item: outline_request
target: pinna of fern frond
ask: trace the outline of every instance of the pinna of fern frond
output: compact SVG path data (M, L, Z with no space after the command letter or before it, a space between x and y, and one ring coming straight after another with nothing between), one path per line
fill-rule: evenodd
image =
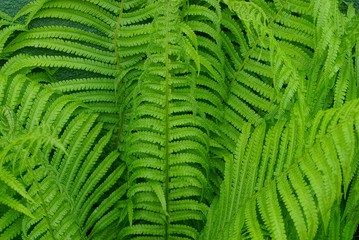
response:
M296 239L314 239L319 236L328 236L342 233L328 230L335 220L332 216L335 210L334 206L349 194L350 200L348 207L353 208L358 203L353 197L353 188L357 178L352 179L359 166L357 144L358 140L357 123L359 118L358 109L359 101L355 100L347 103L343 107L325 111L318 115L317 119L322 119L326 115L330 116L330 122L314 120L316 124L312 125L312 129L321 129L323 133L308 143L299 155L292 146L291 152L283 151L287 157L291 155L294 159L285 164L283 168L279 168L263 161L268 153L268 147L264 147L263 153L259 148L261 161L259 165L252 165L256 172L275 173L263 183L261 173L251 181L258 182L251 185L253 193L240 203L234 199L240 199L237 191L244 182L233 180L238 183L230 184L232 176L236 176L236 164L243 163L242 159L252 151L249 144L251 140L245 144L245 152L236 156L232 160L228 159L226 163L225 179L221 187L221 197L211 208L209 213L210 219L201 239L208 239L208 235L213 239L220 239L229 231L240 231L242 236L248 235L254 239L265 239L265 235L275 239L287 239L289 233ZM286 141L291 144L291 137L286 137L286 129L293 129L291 121L276 130L285 131L275 137L266 136L269 146L273 146L273 141ZM220 209L229 207L232 211L231 216L220 212ZM247 139L250 128L243 128L242 138ZM276 152L282 152L287 145L278 143ZM221 231L217 226L222 224L229 224ZM242 174L251 176L249 169ZM250 139L254 139L257 132L253 132ZM347 232L345 236L352 236L353 232ZM276 165L278 165L279 154L275 159ZM229 198L233 194L238 198ZM296 132L291 133L295 138ZM349 231L349 225L345 225ZM267 134L271 133L270 129Z
M98 115L94 113L85 113L86 108L81 108L82 103L74 103L77 99L54 92L22 75L18 75L13 78L1 78L2 93L8 98L2 98L2 105L7 106L13 114L4 116L9 123L11 133L5 146L0 146L1 154L5 161L1 160L2 177L6 177L5 183L18 194L13 194L8 191L3 197L1 203L7 205L3 212L0 235L4 239L10 239L19 235L32 239L82 239L86 233L81 229L94 229L91 234L95 236L109 226L114 227L115 218L107 219L106 213L113 210L116 202L105 196L115 184L121 186L119 182L125 168L123 164L117 162L119 154L116 150L106 154L102 154L104 148L108 146L113 132L104 130L102 122L97 122ZM123 187L108 196L116 196L118 200L126 193ZM19 227L15 224L15 220L21 218L23 225ZM17 211L29 216L18 216L12 212ZM16 218L9 218L7 213L13 213ZM52 133L46 126L54 126ZM86 222L87 216L91 216L90 221Z

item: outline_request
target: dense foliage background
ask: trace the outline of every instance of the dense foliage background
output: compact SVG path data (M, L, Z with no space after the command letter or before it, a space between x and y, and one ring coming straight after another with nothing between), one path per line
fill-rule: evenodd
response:
M0 1L0 14L0 239L139 239L198 239L216 240L239 239L351 239L358 237L359 211L359 154L358 150L359 108L359 26L358 1L316 0L77 0L33 0L18 8L20 2Z

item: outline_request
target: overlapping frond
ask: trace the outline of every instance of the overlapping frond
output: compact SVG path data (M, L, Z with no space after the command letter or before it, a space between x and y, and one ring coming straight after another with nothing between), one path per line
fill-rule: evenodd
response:
M180 9L186 7L179 1L158 1L156 7L158 11L151 23L153 32L146 51L147 58L142 67L141 75L133 75L137 80L128 80L136 83L133 89L129 112L131 116L127 128L124 128L123 146L121 150L129 168L129 185L128 198L130 226L120 231L119 239L129 236L133 239L142 239L144 235L149 239L165 238L163 239L196 239L199 231L194 226L201 226L205 220L206 208L205 203L209 197L207 187L208 162L207 162L209 142L207 132L203 121L204 115L196 102L196 80L197 76L196 61L192 62L190 57L197 54L193 45L196 39L191 40L181 35L180 21L181 23ZM188 36L192 36L190 26L183 26ZM187 51L186 48L194 48Z
M246 237L253 239L265 239L267 235L274 239L307 239L326 238L338 235L344 240L353 235L353 229L349 229L350 224L346 225L350 234L327 228L332 224L340 226L340 223L333 223L340 214L335 212L336 204L348 195L347 190L359 165L356 146L358 139L358 134L356 127L358 116L358 100L345 104L342 108L329 110L320 114L314 122L320 123L312 125L312 131L321 130L322 134L316 134L317 138L308 142L300 154L295 147L301 141L298 127L295 119L285 123L279 123L266 132L264 126L257 126L251 134L251 126L246 126L237 145L242 147L236 149L236 154L233 159L228 158L226 164L225 179L221 187L221 196L210 211L208 225L201 239L240 239ZM351 192L349 209L356 202ZM329 116L331 122L319 121ZM228 211L221 211L221 209L228 209ZM253 144L259 144L256 148ZM333 214L338 214L335 218Z
M111 131L104 135L103 124L97 122L98 115L83 111L84 104L74 98L59 94L31 81L23 75L18 75L14 78L2 77L0 82L2 87L1 96L5 96L1 101L2 110L1 121L1 158L0 163L2 192L1 197L0 239L11 239L19 235L24 239L83 239L86 235L94 239L106 229L114 227L121 218L120 214L115 218L108 219L106 215L110 212L120 212L118 201L126 193L126 185L122 185L120 179L125 168L124 164L118 163L119 152L115 151L104 153L103 149L111 145ZM117 191L110 191L114 186L118 187Z
M359 16L352 4L342 9L343 1L331 0L198 0L34 0L13 17L0 13L0 239L212 239L352 239L358 225L358 88Z
M224 41L226 54L231 60L231 64L227 64L231 85L225 113L226 119L236 130L232 138L242 145L240 149L233 147L229 150L234 153L226 156L226 169L219 199L212 204L209 212L207 224L201 238L206 239L265 239L269 236L274 239L312 239L325 239L338 236L348 239L353 235L353 222L346 225L348 231L346 236L339 231L340 223L336 220L345 214L339 206L342 194L346 194L357 168L356 155L356 133L355 126L356 102L347 105L341 109L320 113L316 120L312 119L319 110L341 105L354 97L353 89L357 89L353 70L357 64L350 52L356 47L356 32L353 28L354 16L347 18L340 14L336 4L332 1L323 2L329 10L325 12L317 2L313 5L304 1L274 1L274 5L259 0L250 2L240 1L224 1L232 11L224 15L223 25L225 29ZM252 151L250 141L258 138L263 131L263 121L268 123L263 142L264 148L257 147L261 153L260 164L253 163L246 176L252 176L252 170L257 174L252 181L252 187L246 190L242 189L250 178L232 183L231 180L242 176L241 170L246 170L246 164L251 164L256 158L246 159L246 155ZM341 176L340 150L332 147L336 145L345 145L348 153L343 157L351 167L343 171L350 176ZM251 134L246 122L253 124L256 128ZM328 34L333 33L325 43L321 34ZM338 138L329 129L337 133L342 132L340 144ZM244 31L249 35L247 39L242 35L240 31ZM313 39L324 46L313 45ZM247 193L252 191L253 195L246 200ZM346 117L352 116L351 120L345 121L344 112ZM319 81L321 85L320 91L317 87ZM325 120L321 118L321 114L326 115ZM244 165L238 169L235 164ZM315 14L307 10L314 9ZM250 99L251 93L256 97ZM332 177L337 170L336 177ZM221 210L228 209L228 213ZM352 113L348 114L350 108Z
M67 82L57 82L68 87L67 91L63 91L62 94L76 95L78 99L88 104L93 112L99 113L102 121L106 123L105 127L109 129L118 123L117 117L118 113L117 104L115 98L115 78L118 74L116 68L116 56L113 52L115 48L113 29L116 23L116 17L119 11L120 5L113 1L35 1L21 10L15 18L27 17L25 23L4 27L2 56L9 58L1 70L5 75L13 75L21 72L26 74L35 81L45 83L58 81L59 76L65 78ZM78 93L76 88L72 89L70 82L76 84L80 81L84 83L86 79L90 89L84 89ZM55 23L48 26L40 23L41 18L52 18ZM101 86L112 79L112 86L105 93ZM8 40L10 34L14 34L14 31L18 31L15 37ZM21 55L22 51L28 54ZM107 102L112 105L107 107Z

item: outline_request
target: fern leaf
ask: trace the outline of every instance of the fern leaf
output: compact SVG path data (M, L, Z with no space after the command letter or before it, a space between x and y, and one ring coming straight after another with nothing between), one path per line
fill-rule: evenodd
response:
M102 63L87 59L81 58L66 57L48 56L37 56L19 55L18 57L14 58L10 61L2 68L2 72L7 75L11 75L25 68L38 67L65 67L69 68L95 72L106 75L115 75L115 71L112 65Z
M0 176L0 239L147 239L212 239L353 239L358 223L358 85L358 16L353 5L343 8L338 1L308 0L228 0L174 1L158 0L34 0L12 17L0 12Z
M25 42L21 42L18 44L15 43L7 47L6 51L3 51L6 55L7 51L13 52L17 51L22 48L28 47L41 48L45 48L57 51L61 51L68 54L75 56L83 57L101 62L108 63L114 63L115 59L112 57L110 57L111 53L91 47L85 46L81 44L70 41L65 41L57 39L46 39L46 41L41 41L38 39L30 39Z
M16 199L12 198L6 194L2 193L1 196L0 200L1 204L3 204L13 209L26 215L30 217L33 217L33 215L31 212L31 211L18 201ZM4 171L0 172L3 173L3 172Z
M13 211L9 210L4 216L10 214L16 217L14 221L10 223L11 225L3 231L3 228L1 231L0 237L4 239L13 239L21 233L21 222L19 218L18 212L14 210Z
M292 188L287 181L282 181L278 182L278 189L281 196L281 198L286 206L290 215L293 220L297 233L300 239L308 239L307 229L305 219L302 212L301 207L299 204L298 200L295 195Z
M277 196L277 188L273 186L268 191L265 197L259 197L257 200L260 214L264 221L272 236L275 238L281 239L286 238L286 235L284 227L284 223Z
M3 55L4 53L4 51L3 50L6 42L12 34L16 31L25 30L24 26L19 24L20 25L12 25L5 28L1 29L0 34L1 32L0 45L0 53ZM1 56L3 57L5 56Z

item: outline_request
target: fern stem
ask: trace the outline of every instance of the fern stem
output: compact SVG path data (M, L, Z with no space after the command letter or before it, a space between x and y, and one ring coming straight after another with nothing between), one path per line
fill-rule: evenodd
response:
M169 207L168 201L169 197L169 159L170 155L169 150L169 143L170 139L169 132L169 113L170 115L169 106L170 84L170 75L169 68L170 70L169 61L169 40L168 31L166 31L165 39L165 58L166 74L165 79L166 83L165 94L165 181L165 189L164 193L165 193L166 208L168 211ZM169 215L166 215L165 228L165 239L169 239L169 225L170 227L169 219ZM166 29L170 28L169 27L169 14L167 10L165 14L166 22ZM168 6L170 2L167 2L167 9L171 7L172 6Z
M119 16L117 20L116 26L114 34L114 49L116 65L116 69L118 73L117 78L119 74L121 69L119 53L118 41L118 37L120 28L121 22L123 15L124 4L124 0L121 0L120 5L120 11ZM116 140L116 145L119 145L119 139L122 133L124 121L124 114L123 107L120 106L119 115L119 119L118 130ZM120 101L116 101L116 105L119 102L121 106L123 101L124 95L121 91L118 95L120 97ZM115 82L115 95L117 92L117 87L118 85L121 89L122 82L122 78L121 77L119 83Z
M118 36L122 19L123 16L124 0L121 0L120 5L120 11L119 16L116 23L116 26L114 34L114 50L116 62L116 66L117 70L120 70L120 60L119 53L118 40Z

